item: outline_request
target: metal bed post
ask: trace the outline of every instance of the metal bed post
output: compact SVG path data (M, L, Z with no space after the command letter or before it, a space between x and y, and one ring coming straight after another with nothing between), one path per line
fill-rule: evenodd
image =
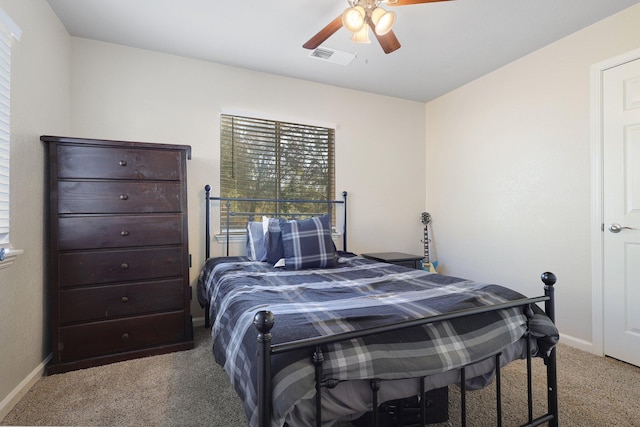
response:
M343 199L343 251L347 251L347 191L343 191L342 193Z
M204 186L205 192L205 243L205 262L210 256L210 242L211 238L210 231L210 192L211 188L208 184ZM205 328L208 328L210 326L209 303L204 307L205 315Z
M231 201L227 200L225 205L227 209L226 222L226 256L229 256L230 252L230 211Z
M502 427L502 404L501 396L502 398L501 391L501 367L500 358L502 353L498 353L495 357L496 383L496 409L497 427Z
M205 232L206 239L205 244L205 262L210 256L210 192L211 188L208 184L204 186L205 192L205 213L206 217Z
M460 370L460 387L461 409L461 426L466 427L466 416L467 418L466 411L466 368L464 365Z
M558 417L559 413L558 406L557 379L556 356L556 346L551 351L549 358L545 361L547 368L547 390L548 410L554 419L549 421L549 427L558 427ZM542 274L541 279L545 285L544 290L545 296L550 297L545 303L545 311L550 320L555 323L555 309L554 294L555 290L553 286L556 282L556 275L550 272L546 272Z
M381 387L381 380L377 379L370 380L370 385L372 392L372 412L373 416L372 423L372 427L379 427L379 410L378 393Z
M316 427L321 427L321 422L322 418L321 411L321 404L322 368L322 364L324 361L324 356L320 345L317 345L315 351L313 355L313 361L315 368L316 389L315 406L316 411L315 416L316 419L315 422Z
M533 315L533 311L530 306L526 306L525 313L527 317L526 345L526 350L527 354L526 361L527 383L527 393L528 415L528 422L530 425L533 421L533 390L532 367L531 344L530 320Z
M420 378L419 393L419 401L420 405L419 412L419 420L422 426L423 425L424 425L426 421L426 410L425 385L425 377Z
M270 332L274 324L275 319L272 312L268 311L260 311L255 315L253 323L259 332L257 340L257 392L259 397L258 402L258 423L259 427L269 427L271 419L271 341L272 337Z

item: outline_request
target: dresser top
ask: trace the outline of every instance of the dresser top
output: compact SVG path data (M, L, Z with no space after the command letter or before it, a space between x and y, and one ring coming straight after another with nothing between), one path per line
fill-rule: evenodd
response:
M84 138L41 135L40 140L46 143L71 144L76 145L91 145L109 147L122 147L160 149L170 149L186 151L186 155L187 159L191 159L191 146L189 145L166 144L160 143L141 142L101 139Z

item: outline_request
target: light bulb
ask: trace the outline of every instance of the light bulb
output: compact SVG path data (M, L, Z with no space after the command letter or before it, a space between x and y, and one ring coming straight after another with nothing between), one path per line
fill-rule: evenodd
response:
M364 24L361 30L353 34L352 38L351 36L351 41L358 43L368 44L370 43L369 34L369 26L368 24Z
M353 33L356 33L362 29L365 23L365 11L362 6L356 5L358 6L351 7L345 10L342 17L342 22L346 29Z
M375 26L375 32L379 35L383 35L389 32L392 28L395 22L396 16L394 12L388 12L383 9L379 7L373 10L371 18Z

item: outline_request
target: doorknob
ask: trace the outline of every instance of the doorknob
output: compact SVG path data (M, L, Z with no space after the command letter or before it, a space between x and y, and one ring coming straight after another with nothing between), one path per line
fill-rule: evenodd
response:
M609 230L610 232L615 233L619 233L622 229L634 230L634 228L623 226L619 225L621 224L614 223L610 225Z

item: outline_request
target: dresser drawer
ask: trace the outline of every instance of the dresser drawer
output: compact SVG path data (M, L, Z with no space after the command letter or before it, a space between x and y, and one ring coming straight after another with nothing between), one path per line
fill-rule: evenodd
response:
M117 182L69 181L58 181L58 214L80 213L150 213L181 212L181 184L177 182Z
M182 175L181 153L179 151L165 150L113 148L109 147L73 146L57 146L57 157L58 177L63 179L70 178L138 179L153 180L180 180Z
M67 361L99 356L183 341L187 338L185 334L184 311L157 314L68 326L60 328L58 341L59 361Z
M60 217L58 223L58 250L147 246L169 245L182 243L182 218L180 214L171 215L150 215L142 216L126 215L112 216Z
M183 276L187 273L183 269L183 252L182 247L171 247L169 248L153 248L122 250L65 253L58 256L59 286L61 288L72 286L153 279L158 278Z
M120 317L138 315L156 312L180 310L184 308L184 283L182 279L167 280L93 287L70 288L59 291L59 319L61 324L101 320L108 320Z

